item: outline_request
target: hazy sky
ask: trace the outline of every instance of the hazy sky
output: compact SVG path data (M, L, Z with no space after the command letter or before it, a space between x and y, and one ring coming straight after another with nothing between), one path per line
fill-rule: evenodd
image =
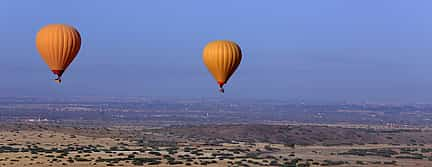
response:
M244 56L241 65L226 87L226 97L239 98L260 98L320 100L432 102L432 1L428 0L363 0L359 1L337 0L294 1L280 0L221 0L215 1L193 0L76 0L70 1L48 0L0 0L0 96L19 96L23 95L38 96L159 96L182 97L218 97L217 86L202 62L201 55L203 46L209 41L219 39L228 39L238 42L243 50ZM54 77L40 57L35 48L35 33L43 26L52 23L65 23L75 26L81 33L83 42L80 53L64 75L62 85L57 85L52 81Z

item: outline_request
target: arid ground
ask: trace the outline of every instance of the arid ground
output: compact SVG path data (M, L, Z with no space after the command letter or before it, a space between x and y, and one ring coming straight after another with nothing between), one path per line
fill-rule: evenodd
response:
M118 126L102 127L97 125L93 126L63 125L35 123L14 123L10 124L2 124L0 131L0 166L71 166L75 167L102 166L216 166L377 166L432 166L432 131L425 129L373 129L307 125L214 125L192 126L151 127L141 126Z

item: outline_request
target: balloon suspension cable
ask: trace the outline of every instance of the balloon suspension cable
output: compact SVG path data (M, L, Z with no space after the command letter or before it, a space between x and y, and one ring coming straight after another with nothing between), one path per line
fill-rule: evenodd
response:
M56 82L60 84L61 82L61 77L59 76L55 79L55 83Z
M217 83L219 84L219 90L222 94L223 93L225 92L223 87L224 83L222 82Z
M222 87L220 87L219 90L221 93L224 93L224 88Z

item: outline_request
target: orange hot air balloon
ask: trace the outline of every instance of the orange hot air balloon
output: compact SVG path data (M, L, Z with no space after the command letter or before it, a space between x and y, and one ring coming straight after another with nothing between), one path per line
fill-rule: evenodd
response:
M224 40L218 40L208 43L205 47L203 53L203 59L204 63L217 82L219 86L222 93L224 92L223 85L226 84L229 79L238 67L240 63L242 58L242 54L241 49L235 42Z
M51 24L44 27L37 33L36 38L36 46L41 56L51 70L58 77L55 79L59 84L61 81L61 77L64 72L77 55L80 49L81 43L81 38L79 32L73 27L68 25L60 24Z

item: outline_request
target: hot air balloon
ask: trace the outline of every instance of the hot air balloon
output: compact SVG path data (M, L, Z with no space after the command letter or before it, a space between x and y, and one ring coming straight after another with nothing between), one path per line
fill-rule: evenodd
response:
M217 82L220 88L220 92L224 93L223 87L238 67L240 63L242 58L242 54L241 49L235 42L224 40L219 40L208 43L205 47L203 53L203 60L209 71L213 76Z
M61 77L64 72L74 59L79 51L81 44L81 38L79 32L73 27L68 25L60 24L50 24L40 29L36 36L36 46L42 58L46 63L51 70L58 77L54 80L59 83L61 82Z

